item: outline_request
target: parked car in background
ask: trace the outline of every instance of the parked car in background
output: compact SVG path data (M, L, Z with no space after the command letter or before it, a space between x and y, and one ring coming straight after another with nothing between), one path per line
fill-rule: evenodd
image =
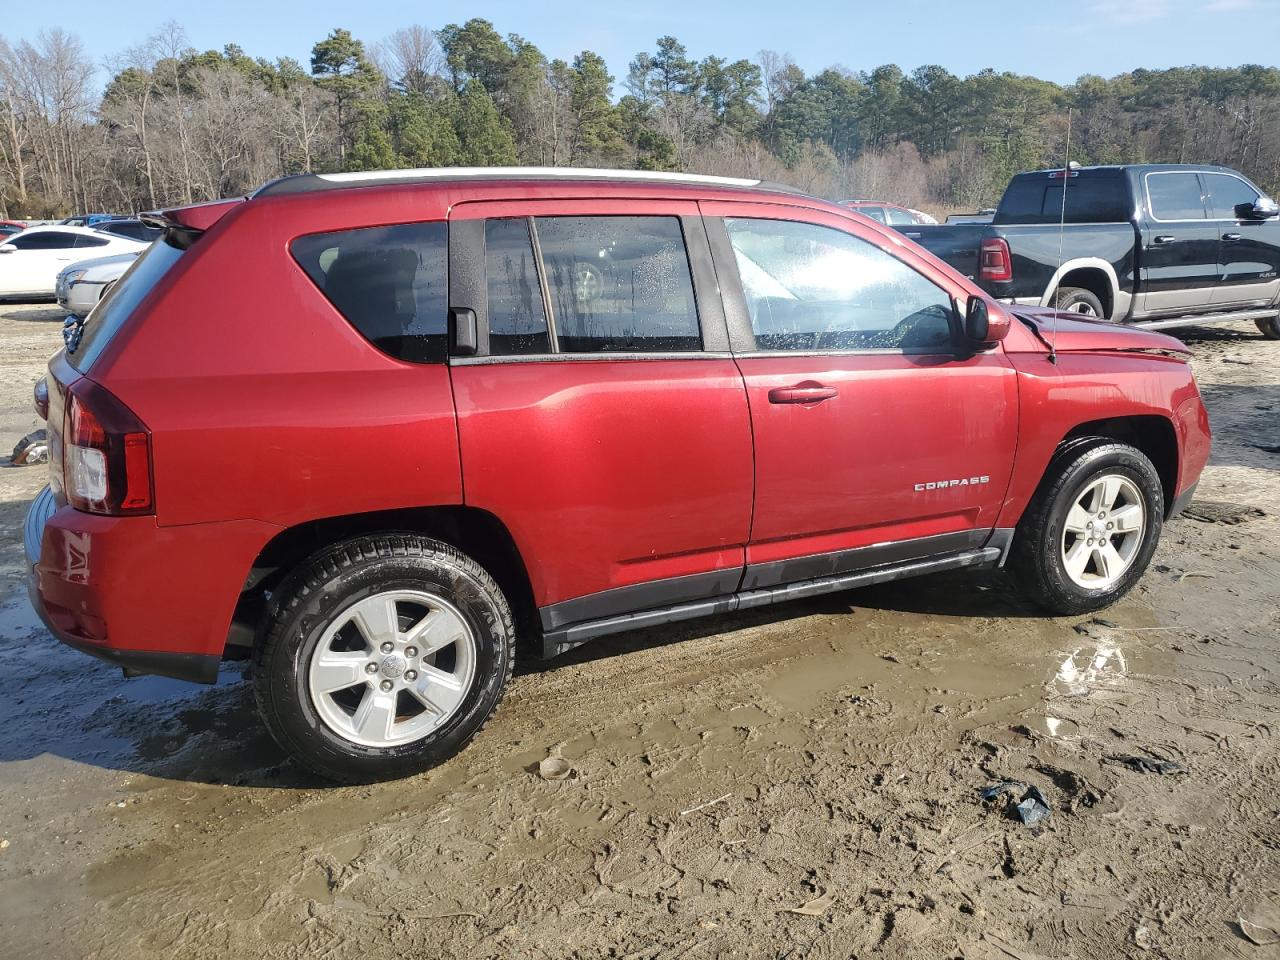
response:
M936 219L926 214L895 204L882 201L868 200L840 200L840 205L869 217L877 222L893 226L923 224L937 224Z
M146 223L137 217L116 217L96 223L96 229L119 236L123 236L145 242L151 242L158 238L163 232L160 228Z
M66 218L60 221L58 225L71 226L92 227L104 221L115 219L121 216L116 214L95 213L93 214L79 215Z
M54 297L57 274L66 266L85 258L140 251L145 248L146 244L128 237L119 236L84 227L55 225L31 227L0 241L0 298L17 298L24 297L45 299Z
M28 225L25 222L12 220L0 220L0 237L6 236L20 231L26 229Z
M245 197L164 212L166 231L82 324L72 324L37 399L47 420L52 482L32 504L23 530L33 603L56 638L129 669L213 682L224 657L253 657L256 703L277 741L310 769L341 781L401 776L441 762L465 746L499 705L516 649L551 657L603 635L945 570L1008 567L1032 600L1058 615L1096 611L1129 592L1150 562L1164 522L1190 501L1209 452L1208 420L1182 343L1161 334L999 305L959 273L851 209L755 181L667 174L498 168L302 175L278 180ZM1049 322L1058 324L1056 365L1043 339Z
M108 292L139 256L141 251L131 251L125 253L73 263L57 275L55 286L55 296L60 306L75 317L84 318Z
M1163 164L1068 168L1019 174L1010 181L991 224L900 227L903 233L978 282L983 289L1005 302L1053 307L1082 315L1163 328L1252 319L1267 338L1280 339L1280 207L1239 172L1219 166Z

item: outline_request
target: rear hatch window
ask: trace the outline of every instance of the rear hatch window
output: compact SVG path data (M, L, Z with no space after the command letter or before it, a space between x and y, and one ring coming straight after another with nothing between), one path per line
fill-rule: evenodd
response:
M88 372L111 340L144 298L186 252L163 237L155 242L138 257L102 300L80 324L68 329L66 354L71 365L81 372Z
M1063 189L1066 184L1065 223L1082 223L1127 222L1130 216L1126 184L1120 171L1074 171L1065 178L1060 170L1018 175L1012 180L1001 201L993 222L997 224L1035 224L1058 223L1063 216Z

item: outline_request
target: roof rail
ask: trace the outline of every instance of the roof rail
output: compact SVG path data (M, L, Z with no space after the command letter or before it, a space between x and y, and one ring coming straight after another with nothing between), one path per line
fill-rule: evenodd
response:
M758 189L797 194L805 193L793 187L760 180L675 172L626 170L597 168L496 166L492 167L447 167L316 174L299 174L270 181L251 194L251 198L365 186L441 182L515 180L589 180L619 182L656 182L744 189Z

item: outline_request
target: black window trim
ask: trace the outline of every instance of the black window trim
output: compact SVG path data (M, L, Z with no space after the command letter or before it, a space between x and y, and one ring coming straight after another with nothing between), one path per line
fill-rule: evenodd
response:
M697 214L663 213L594 212L586 201L581 212L545 214L534 212L511 213L508 217L497 211L484 218L449 220L449 311L451 320L457 310L474 310L477 328L477 349L473 355L457 355L452 346L456 341L450 330L450 364L459 365L557 361L619 361L726 358L732 356L720 286L704 219ZM684 351L606 351L568 352L559 350L559 335L535 220L540 216L607 217L648 217L676 219L680 226L694 294L695 309L702 342L701 349ZM493 219L524 219L528 225L547 323L551 353L510 355L492 353L490 348L484 224ZM531 203L512 203L512 209L531 210Z
M935 286L946 296L950 311L950 348L935 347L861 348L823 348L803 350L762 350L757 348L754 330L734 252L723 216L704 217L718 276L722 278L721 288L733 355L740 358L777 357L811 357L857 355L881 355L950 357L974 354L972 347L967 348L962 333L962 321L956 305L957 295L883 247L853 233L823 224L777 216L761 216L755 211L744 210L741 218L804 224L845 233L870 245L910 269Z

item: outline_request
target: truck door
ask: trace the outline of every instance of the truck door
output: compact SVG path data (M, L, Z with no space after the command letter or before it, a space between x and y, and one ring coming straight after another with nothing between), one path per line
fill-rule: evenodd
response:
M1140 262L1140 313L1148 316L1190 313L1209 304L1217 283L1219 239L1215 224L1209 221L1199 175L1193 171L1152 171L1143 176L1146 211L1141 229L1142 247Z
M928 557L983 545L990 535L1010 477L1018 426L1016 373L1000 349L968 355L955 349L955 298L965 291L921 257L846 218L793 206L721 201L703 203L736 358L745 379L756 449L755 502L744 587L763 587L895 561Z
M752 512L752 440L744 384L731 356L706 236L695 201L592 199L473 202L454 205L450 218L450 311L475 313L477 333L475 355L450 357L466 503L502 519L520 549L545 628L732 593L738 588Z
M1205 185L1213 223L1219 234L1219 280L1211 299L1212 304L1248 306L1273 303L1280 292L1280 219L1256 220L1245 214L1262 195L1250 183L1232 173L1204 172L1200 175Z

